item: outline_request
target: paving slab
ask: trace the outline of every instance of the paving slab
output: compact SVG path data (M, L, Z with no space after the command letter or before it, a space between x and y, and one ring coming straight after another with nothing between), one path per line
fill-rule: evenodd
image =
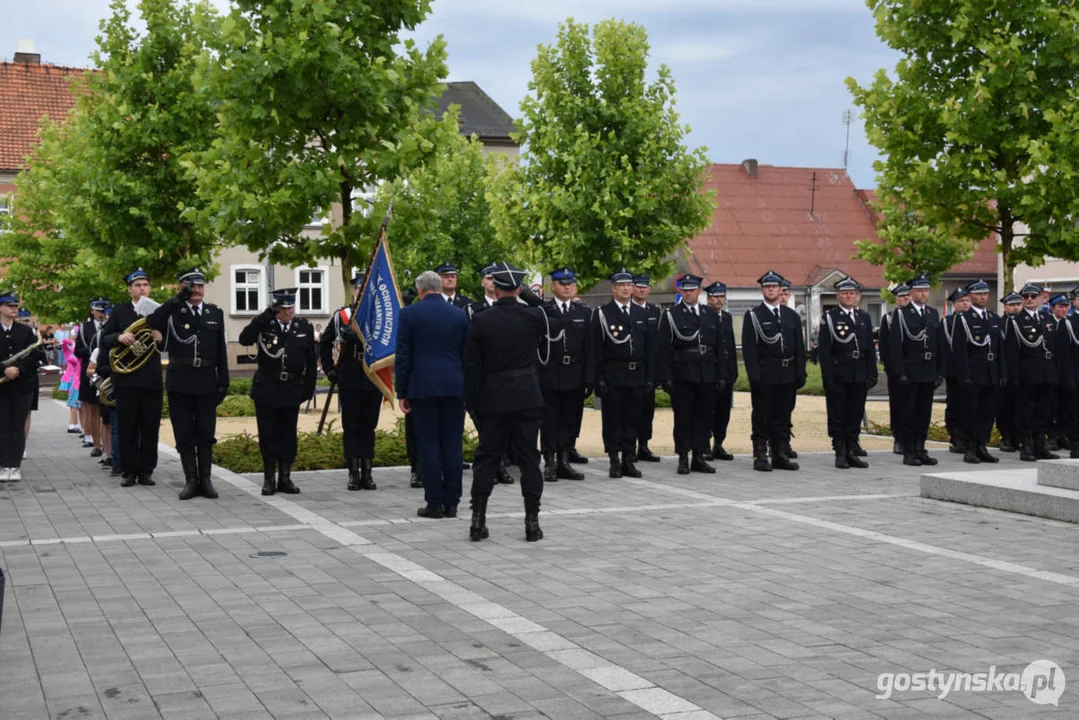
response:
M985 470L926 474L921 478L921 493L922 497L1029 515L1066 522L1079 523L1079 465L1074 469L1076 487L1072 489L1072 468L1042 467L1043 463L1062 462L1058 461L1038 461L1038 468L1020 469Z

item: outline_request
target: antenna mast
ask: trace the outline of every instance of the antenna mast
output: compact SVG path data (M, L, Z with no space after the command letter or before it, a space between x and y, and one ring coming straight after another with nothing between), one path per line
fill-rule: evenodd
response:
M854 122L855 118L853 111L848 109L843 112L842 121L846 128L846 135L845 148L843 154L843 160L842 164L844 170L848 170L849 158L850 136L851 126Z

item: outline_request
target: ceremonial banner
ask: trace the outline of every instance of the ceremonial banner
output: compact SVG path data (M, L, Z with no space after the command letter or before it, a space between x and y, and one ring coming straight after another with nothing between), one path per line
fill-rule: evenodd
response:
M364 369L371 380L391 403L395 402L395 393L393 385L393 372L395 360L397 321L403 302L393 270L385 222L380 230L377 246L367 270L358 308L351 327L362 339L364 347Z

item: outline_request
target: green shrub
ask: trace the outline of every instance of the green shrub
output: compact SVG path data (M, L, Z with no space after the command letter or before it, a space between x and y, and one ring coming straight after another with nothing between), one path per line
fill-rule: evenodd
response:
M940 442L951 442L950 434L943 424L935 422L930 424L926 440ZM869 421L869 426L868 433L871 434L889 437L893 436L892 430L888 424L877 423L873 421ZM988 445L990 447L999 447L1001 439L998 429L994 426Z
M228 394L230 396L234 395L249 396L252 388L252 378L230 378L230 382Z
M799 395L818 396L825 396L819 364L807 363L807 380L805 386L797 391ZM740 363L738 379L735 384L735 390L741 392L750 392L750 384L744 366Z
M56 386L51 389L51 397L54 399L66 402L68 398L69 391L60 389L59 386Z
M220 405L218 405L216 413L217 417L251 417L255 415L255 405L253 400L249 397L245 395L230 395L226 396Z

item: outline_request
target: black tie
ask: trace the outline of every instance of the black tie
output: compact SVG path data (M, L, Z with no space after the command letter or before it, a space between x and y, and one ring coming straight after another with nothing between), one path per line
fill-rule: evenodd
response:
M623 310L625 317L629 317L630 314L630 310L628 304L627 306L623 306Z
M776 306L775 311L775 316L777 321L781 322L781 317L780 308Z
M196 322L199 320L200 316L200 311L198 306L193 306L193 311Z

